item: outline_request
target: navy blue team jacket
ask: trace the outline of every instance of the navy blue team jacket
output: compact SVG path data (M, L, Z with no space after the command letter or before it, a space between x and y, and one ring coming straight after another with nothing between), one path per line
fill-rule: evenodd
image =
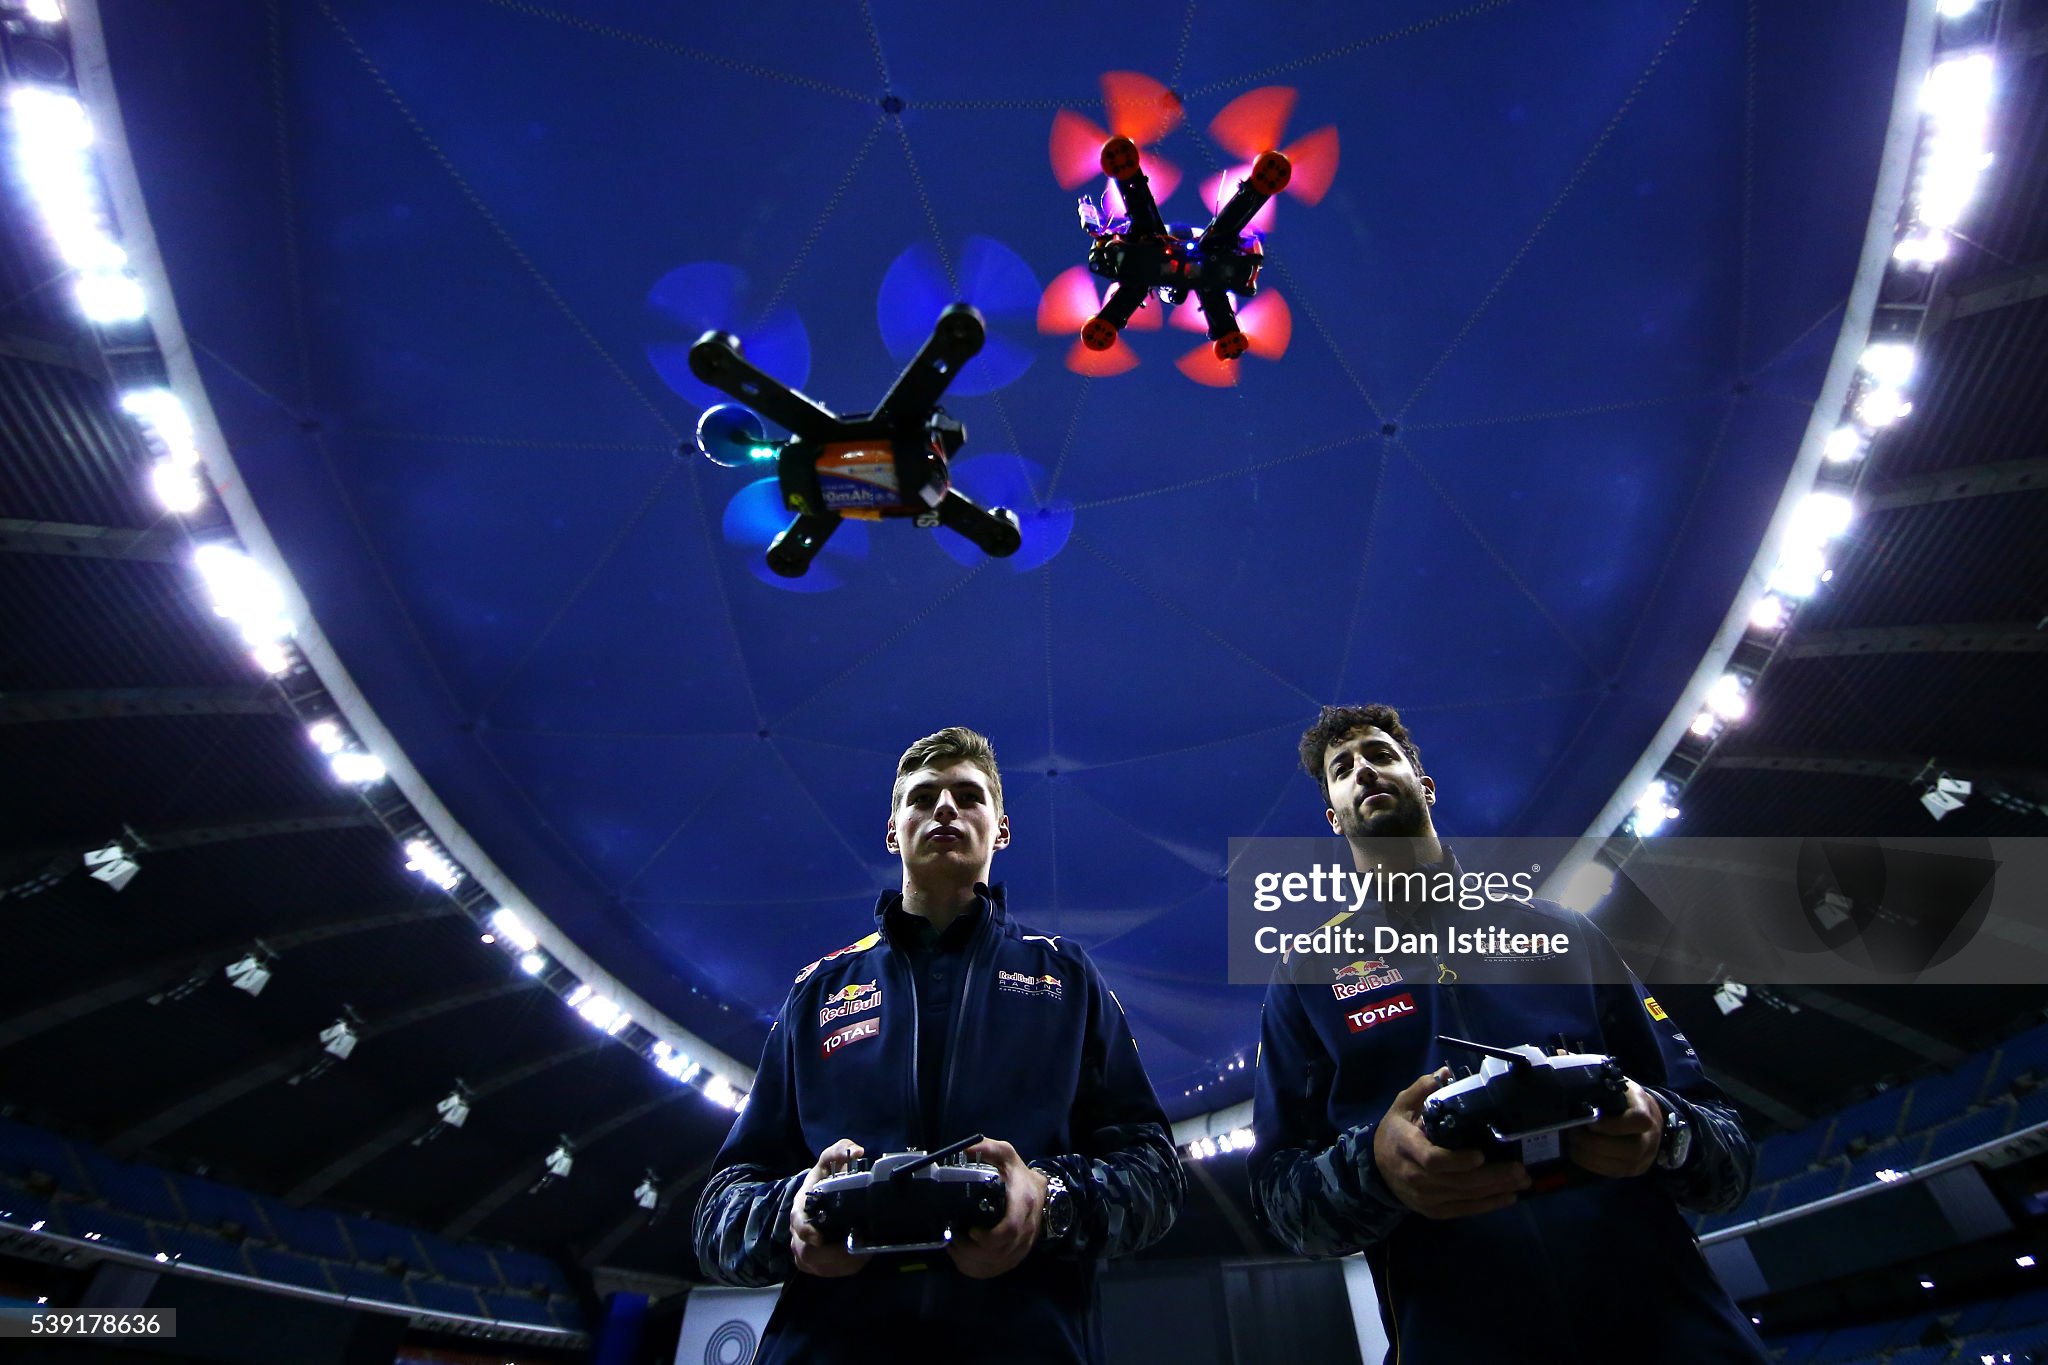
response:
M725 1284L784 1285L756 1362L859 1362L923 1358L942 1350L975 1361L1097 1362L1102 1359L1095 1276L1101 1258L1136 1250L1166 1234L1184 1197L1186 1178L1121 1008L1080 945L1014 924L996 887L970 936L940 1104L939 1134L920 1134L915 988L910 962L881 931L884 915L901 897L885 892L876 909L877 932L804 968L770 1030L753 1090L719 1154L695 1215L694 1244L705 1274ZM795 1192L820 1151L841 1138L853 1139L870 1156L939 1144L976 1133L1008 1141L1034 1167L1061 1176L1075 1202L1076 1226L1067 1246L1036 1248L1018 1268L988 1281L963 1277L943 1252L875 1258L858 1275L827 1279L794 1271L788 1221Z
M1327 971L1331 981L1274 981L1265 999L1250 1168L1255 1206L1270 1229L1293 1250L1314 1257L1364 1252L1373 1272L1394 1361L1407 1365L1509 1361L1647 1361L1669 1365L1767 1361L1751 1325L1711 1274L1679 1207L1714 1212L1739 1205L1752 1177L1754 1151L1737 1117L1665 1010L1637 982L1606 938L1585 918L1545 901L1496 904L1485 920L1512 932L1569 934L1570 952L1531 971L1543 984L1480 983L1470 960L1396 957ZM1373 1133L1397 1093L1438 1066L1479 1061L1436 1043L1437 1034L1504 1046L1553 1046L1559 1033L1577 1050L1612 1053L1636 1083L1652 1090L1688 1120L1694 1144L1683 1168L1523 1196L1507 1210L1436 1222L1404 1208L1379 1176L1373 1157ZM1459 912L1427 908L1393 926L1419 932L1476 922ZM1390 923L1376 905L1365 912L1367 925Z

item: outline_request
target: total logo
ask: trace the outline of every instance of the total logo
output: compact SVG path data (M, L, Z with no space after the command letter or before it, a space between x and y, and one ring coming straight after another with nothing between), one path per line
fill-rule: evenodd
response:
M1411 1015L1416 1012L1416 1006L1411 993L1404 993L1348 1013L1345 1018L1351 1032L1356 1033L1365 1031L1387 1021Z
M877 980L866 983L854 983L843 987L825 997L825 1006L819 1010L819 1025L823 1026L837 1019L877 1009L881 1002Z
M1401 972L1382 959L1356 961L1333 969L1337 980L1332 987L1334 998L1341 1001L1398 983L1404 979Z
M842 1047L852 1042L877 1036L879 1032L880 1022L879 1018L870 1017L842 1027L821 1039L820 1057L829 1057Z

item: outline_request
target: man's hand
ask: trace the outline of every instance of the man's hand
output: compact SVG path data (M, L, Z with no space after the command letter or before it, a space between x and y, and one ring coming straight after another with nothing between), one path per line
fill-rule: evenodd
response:
M790 1215L791 1248L797 1270L820 1277L841 1277L857 1273L867 1264L867 1258L851 1254L846 1248L846 1234L827 1235L814 1226L806 1215L807 1196L817 1182L841 1171L849 1160L864 1155L864 1150L850 1139L841 1139L828 1146L805 1176L797 1192Z
M997 1166L1006 1185L1008 1206L1002 1221L989 1228L971 1230L965 1239L956 1238L948 1250L958 1269L969 1278L988 1279L1008 1272L1023 1261L1042 1234L1042 1209L1046 1199L1047 1181L1042 1173L1028 1166L1008 1142L987 1138L963 1150L966 1156Z
M1522 1162L1487 1165L1478 1151L1455 1151L1432 1144L1420 1124L1424 1098L1449 1080L1448 1068L1420 1077L1396 1097L1374 1133L1373 1153L1380 1174L1400 1202L1422 1216L1438 1221L1487 1213L1513 1205L1519 1192L1529 1188L1530 1180Z
M1567 1131L1566 1154L1577 1165L1594 1174L1614 1178L1638 1177L1651 1168L1661 1144L1665 1112L1661 1101L1631 1079L1626 1082L1627 1110Z

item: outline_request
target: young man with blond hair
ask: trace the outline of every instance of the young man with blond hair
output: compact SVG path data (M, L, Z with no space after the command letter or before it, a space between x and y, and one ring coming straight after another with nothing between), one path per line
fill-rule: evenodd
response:
M953 726L913 743L898 762L884 844L902 863L900 887L879 897L874 932L802 968L770 1031L752 1093L719 1154L695 1216L695 1246L705 1274L727 1285L784 1284L756 1362L859 1362L947 1357L965 1361L1097 1362L1103 1359L1095 1279L1101 1261L1153 1243L1170 1228L1185 1192L1185 1176L1118 1001L1078 944L1011 921L1003 889L988 882L992 859L1012 838L993 747L975 731ZM977 1133L988 1135L967 1151L1001 1171L1009 1200L1002 1220L935 1253L857 1256L806 1218L804 1195L852 1158L941 1146Z

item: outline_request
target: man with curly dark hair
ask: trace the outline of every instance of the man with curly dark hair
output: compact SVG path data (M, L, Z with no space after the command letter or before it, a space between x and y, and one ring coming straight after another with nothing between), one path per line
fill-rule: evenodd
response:
M1265 997L1250 1168L1254 1202L1266 1224L1287 1246L1310 1257L1365 1253L1377 1287L1392 1359L1404 1365L1505 1360L1650 1360L1755 1364L1768 1359L1752 1327L1701 1259L1680 1208L1720 1212L1741 1203L1751 1180L1755 1154L1738 1118L1675 1025L1590 921L1548 901L1510 900L1491 911L1503 927L1572 947L1525 981L1460 984L1449 963L1363 963L1337 968L1335 981L1283 971ZM1438 1034L1508 1046L1571 1038L1579 1049L1615 1055L1627 1071L1625 1111L1523 1145L1523 1161L1487 1163L1479 1152L1435 1146L1421 1124L1425 1098L1450 1080ZM1330 829L1347 840L1357 872L1463 874L1433 824L1437 788L1397 710L1374 705L1326 708L1300 741L1301 763L1323 792ZM1425 897L1388 895L1364 908L1371 921L1425 937L1449 916ZM1535 1192L1527 1161L1545 1169L1544 1192Z

